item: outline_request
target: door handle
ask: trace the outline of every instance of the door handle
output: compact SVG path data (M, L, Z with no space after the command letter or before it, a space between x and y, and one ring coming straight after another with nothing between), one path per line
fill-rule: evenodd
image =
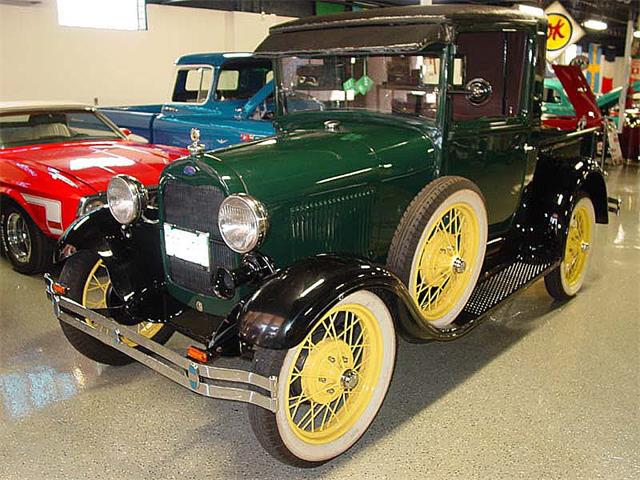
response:
M165 106L164 109L165 111L170 112L177 112L178 110L177 108L168 106Z

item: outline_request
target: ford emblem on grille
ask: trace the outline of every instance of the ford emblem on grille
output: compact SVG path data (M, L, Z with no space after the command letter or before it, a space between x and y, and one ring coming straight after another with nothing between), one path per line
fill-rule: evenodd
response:
M186 175L192 176L195 175L196 171L196 169L195 167L191 165L188 165L184 167L183 172Z

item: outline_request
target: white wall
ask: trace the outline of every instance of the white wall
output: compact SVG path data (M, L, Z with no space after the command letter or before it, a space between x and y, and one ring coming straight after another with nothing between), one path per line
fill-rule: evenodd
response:
M58 26L55 0L46 0L42 4L34 6L17 6L0 4L0 101L31 100L68 100L93 104L97 96L100 105L160 103L166 100L173 80L174 62L178 56L188 53L214 51L252 51L266 35L270 26L290 18L241 12L229 12L157 5L147 5L148 31L122 31Z

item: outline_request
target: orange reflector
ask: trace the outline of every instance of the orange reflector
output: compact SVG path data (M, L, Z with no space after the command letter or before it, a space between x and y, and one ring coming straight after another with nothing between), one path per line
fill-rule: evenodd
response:
M208 363L208 353L198 348L193 346L189 346L187 350L187 357L197 361L201 363Z
M58 283L54 283L53 286L53 290L56 294L61 295L65 295L67 292L67 288L63 285Z

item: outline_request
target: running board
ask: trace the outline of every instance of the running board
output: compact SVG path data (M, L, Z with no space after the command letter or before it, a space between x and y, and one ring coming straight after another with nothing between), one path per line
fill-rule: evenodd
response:
M508 298L527 287L556 268L559 262L529 261L517 260L512 263L487 274L479 280L468 302L456 323L463 325L470 322L474 323L498 306Z

